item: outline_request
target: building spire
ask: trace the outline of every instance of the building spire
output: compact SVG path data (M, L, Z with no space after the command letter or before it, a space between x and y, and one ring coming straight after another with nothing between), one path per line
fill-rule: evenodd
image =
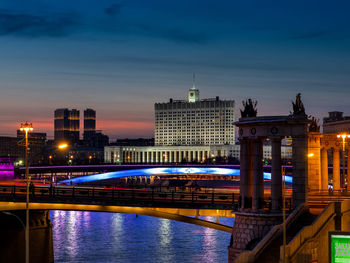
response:
M193 73L193 83L192 90L193 90L197 89L195 87L195 73Z
M191 102L195 102L199 101L199 91L195 86L195 75L193 72L193 84L192 88L189 89L188 97L188 101Z

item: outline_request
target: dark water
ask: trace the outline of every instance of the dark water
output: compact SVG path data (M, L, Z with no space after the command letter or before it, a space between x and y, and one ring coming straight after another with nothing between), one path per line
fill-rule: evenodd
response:
M199 262L203 263L210 262L227 262L227 249L230 239L230 234L212 229L170 220L144 216L137 216L130 214L67 211L51 211L51 218L53 225L53 233L55 262L82 262L86 263L120 262L124 263L133 262L140 262L144 263L151 262ZM233 225L233 218L220 218L221 224ZM207 220L216 221L214 217L201 217Z

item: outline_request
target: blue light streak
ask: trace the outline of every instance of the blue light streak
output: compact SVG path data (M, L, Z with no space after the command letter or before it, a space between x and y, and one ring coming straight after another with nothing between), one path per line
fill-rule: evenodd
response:
M193 174L214 175L221 175L236 176L240 176L240 169L220 168L214 168L202 167L204 168L196 167L185 167L187 168L179 167L160 167L158 168L154 168L138 169L119 171L98 174L86 176L78 177L62 181L58 184L71 184L73 185L81 183L86 183L96 181L111 179L127 177L149 176L154 175L160 176L173 175ZM271 180L271 173L264 172L264 180ZM292 176L285 176L285 181L288 183L292 183Z

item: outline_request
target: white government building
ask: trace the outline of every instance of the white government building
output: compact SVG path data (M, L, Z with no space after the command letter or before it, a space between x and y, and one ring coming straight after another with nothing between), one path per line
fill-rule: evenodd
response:
M239 159L240 151L240 146L235 143L235 104L234 100L221 100L217 97L212 99L199 99L199 91L194 85L188 92L188 101L171 99L166 103L155 103L155 146L106 146L104 149L104 157L105 163L179 163L183 161L188 162L204 162L209 158L215 158L220 157L224 158L233 157ZM282 158L291 158L291 147L282 146ZM271 146L264 146L264 158L271 158Z

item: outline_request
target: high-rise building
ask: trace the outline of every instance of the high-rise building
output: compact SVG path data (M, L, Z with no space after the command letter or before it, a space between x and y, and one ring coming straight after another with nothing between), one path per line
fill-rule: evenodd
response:
M74 109L70 110L66 108L61 108L63 109L56 109L54 113L54 137L56 141L59 140L65 140L69 141L73 143L77 143L79 141L80 133L80 114L79 110Z
M335 111L331 112L329 112L329 116L324 118L323 119L323 133L342 133L340 132L350 133L350 116L343 116L343 112Z
M88 141L89 140L95 135L96 131L96 111L92 109L87 109L85 110L84 111L84 133L83 135L84 141Z
M208 99L204 99L200 100L199 95L199 90L193 86L188 93L188 101L171 99L166 103L155 103L155 146L174 145L220 145L235 144L235 128L233 124L235 117L234 107L235 105L234 100L220 100L219 97Z

